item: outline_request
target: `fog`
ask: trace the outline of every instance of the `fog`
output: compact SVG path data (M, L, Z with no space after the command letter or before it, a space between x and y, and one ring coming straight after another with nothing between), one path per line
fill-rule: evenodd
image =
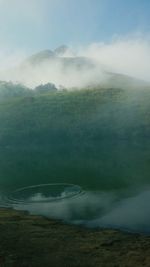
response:
M22 83L28 87L33 88L40 84L44 84L49 82L54 83L57 87L62 86L69 88L75 87L77 88L100 84L103 85L110 79L110 73L116 73L127 75L132 77L150 82L149 72L150 68L150 41L148 37L142 38L143 37L120 38L118 37L108 43L95 43L82 47L73 47L63 52L63 54L57 55L54 52L52 57L48 56L46 59L45 52L43 52L43 58L38 59L39 53L33 57L37 58L37 62L31 62L30 57L25 60L25 52L10 54L5 53L5 57L1 58L1 63L0 80L10 81Z
M37 196L33 198L37 200L37 203L20 204L13 204L13 208L18 209L24 210L28 210L32 214L38 214L46 216L50 218L60 219L67 222L79 225L83 225L89 227L96 228L94 227L115 228L135 232L139 232L150 233L150 215L149 211L150 191L149 189L134 193L134 196L120 198L117 194L117 192L86 192L77 196L73 198L63 199L58 201L39 203L39 200L41 200L41 196L37 195Z
M141 79L145 80L150 81L149 71L150 69L150 39L140 36L142 37L122 38L117 38L113 41L112 42L107 44L103 43L98 43L92 44L85 49L83 49L83 54L86 56L104 64L109 67L109 68L112 72L116 72L132 76Z

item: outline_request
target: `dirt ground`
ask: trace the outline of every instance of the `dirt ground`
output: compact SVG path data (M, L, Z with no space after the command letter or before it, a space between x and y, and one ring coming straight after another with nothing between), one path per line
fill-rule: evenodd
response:
M0 267L80 267L150 267L150 237L142 235L125 233L114 230L93 230L64 224L59 221L46 219L39 216L32 216L27 213L8 209L0 209Z

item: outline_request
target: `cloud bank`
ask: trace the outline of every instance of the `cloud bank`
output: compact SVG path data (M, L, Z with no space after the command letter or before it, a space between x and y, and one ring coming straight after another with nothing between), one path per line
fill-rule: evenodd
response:
M0 72L0 80L12 81L22 83L27 86L33 88L40 84L44 84L51 82L58 86L61 85L67 88L78 87L84 87L90 85L101 84L103 85L110 77L107 73L117 73L127 75L132 77L150 82L150 78L149 74L150 68L150 39L147 37L144 38L140 37L134 37L130 38L118 38L109 43L94 43L84 47L78 47L74 48L76 56L63 54L59 57L55 56L51 58L40 61L36 64L27 61L16 68L12 68L13 65L17 66L16 62L21 62L21 58L10 55L1 61L1 70L5 65L10 69Z
M118 38L110 43L107 44L103 43L96 43L92 44L86 48L83 49L81 53L85 56L87 56L109 67L113 72L117 72L136 77L137 78L145 80L150 81L150 77L149 73L150 69L150 40L149 38L145 38L141 36L142 37L124 38Z

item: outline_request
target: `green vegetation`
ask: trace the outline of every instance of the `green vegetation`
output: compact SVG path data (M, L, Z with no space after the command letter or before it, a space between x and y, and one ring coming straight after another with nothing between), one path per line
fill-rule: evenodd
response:
M36 87L35 89L35 93L45 93L56 92L57 90L56 86L54 86L56 85L52 83L49 83L45 84L43 86L43 84Z
M26 87L22 85L17 83L15 84L11 82L0 81L0 102L13 98L17 97L26 96L32 94L32 91Z
M32 90L29 88L28 88L21 84L17 83L16 84L11 82L0 81L0 102L11 100L15 98L24 97L36 96L38 94L45 94L55 92L57 91L56 85L52 83L42 84L34 88L36 89Z
M85 188L99 190L123 188L127 186L137 185L141 183L145 184L149 183L150 159L150 142L149 138L150 134L150 90L146 89L140 90L102 89L94 89L92 90L60 91L51 93L39 94L35 94L8 99L0 103L0 147L1 151L0 156L0 183L1 189L12 188L33 184L57 182L66 182L78 184Z

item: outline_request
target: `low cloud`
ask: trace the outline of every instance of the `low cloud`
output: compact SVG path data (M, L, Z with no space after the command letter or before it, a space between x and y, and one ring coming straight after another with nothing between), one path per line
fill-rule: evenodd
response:
M117 72L128 75L145 80L150 81L149 71L150 69L150 41L149 37L145 38L141 36L141 37L122 38L118 38L107 44L103 43L95 43L90 45L86 48L82 49L80 53L91 58L96 60L98 62L107 66L111 71L116 72Z
M103 84L110 78L108 73L117 73L126 75L150 82L149 69L150 71L150 39L145 37L139 36L141 37L122 38L118 38L109 43L94 43L84 47L75 47L75 54L70 55L66 53L62 56L49 58L48 60L40 61L36 64L27 61L16 68L13 68L12 65L17 65L16 63L20 61L21 62L21 58L8 54L5 61L3 57L1 66L9 67L9 71L0 71L0 80L19 82L29 87L33 88L36 86L50 82L55 84L59 87L61 85L68 88L75 87L83 87L96 84Z

